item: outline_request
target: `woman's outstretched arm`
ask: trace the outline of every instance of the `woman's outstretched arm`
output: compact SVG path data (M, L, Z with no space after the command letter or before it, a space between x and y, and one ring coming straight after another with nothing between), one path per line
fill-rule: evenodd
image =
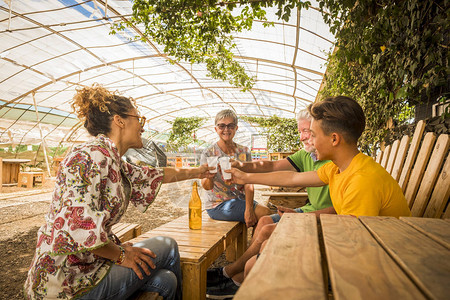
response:
M168 183L191 179L200 178L198 179L207 178L212 178L215 174L210 173L208 169L214 169L214 167L208 167L206 163L197 168L175 168L167 167L163 168L164 172L164 177L162 183Z

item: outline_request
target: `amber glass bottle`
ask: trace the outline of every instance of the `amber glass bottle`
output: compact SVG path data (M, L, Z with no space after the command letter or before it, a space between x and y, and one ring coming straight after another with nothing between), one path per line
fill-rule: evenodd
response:
M201 229L202 223L202 204L197 188L197 181L194 181L192 191L191 197L189 203L189 228L192 229Z

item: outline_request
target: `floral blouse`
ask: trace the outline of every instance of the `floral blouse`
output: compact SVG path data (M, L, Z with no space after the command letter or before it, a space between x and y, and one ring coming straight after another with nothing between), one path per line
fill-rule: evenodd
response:
M214 178L214 185L212 190L206 191L207 195L207 200L205 203L205 209L210 209L214 208L223 202L236 198L240 199L245 200L245 194L244 185L237 184L233 184L229 185L225 182L223 178L220 168ZM207 157L214 156L223 157L228 155L222 151L216 142L210 147L204 150L202 154L201 153L200 163L203 164L207 163ZM233 158L242 162L251 161L251 154L248 148L244 146L236 144L236 150Z
M97 285L107 274L112 264L110 260L94 255L91 250L102 247L111 241L118 243L110 228L119 221L126 210L130 202L144 213L156 196L163 180L163 170L146 167L138 167L121 160L118 150L113 142L104 135L99 135L94 140L76 148L62 161L62 167L57 177L50 210L46 217L46 224L39 228L36 251L24 287L26 299L60 298L65 299L79 297Z

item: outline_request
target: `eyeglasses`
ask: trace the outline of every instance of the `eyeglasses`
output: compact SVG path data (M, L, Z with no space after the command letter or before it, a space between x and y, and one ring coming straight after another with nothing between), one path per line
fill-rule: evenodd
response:
M234 130L235 129L237 125L233 123L226 124L222 123L218 124L215 126L221 130L224 130L225 128L226 127L231 130Z
M128 114L122 114L128 116L135 117L137 118L141 127L144 127L146 121L146 117L144 116L139 116Z

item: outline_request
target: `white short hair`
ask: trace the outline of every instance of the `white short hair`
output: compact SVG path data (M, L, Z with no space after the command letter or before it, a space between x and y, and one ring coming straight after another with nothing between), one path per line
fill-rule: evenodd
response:
M233 123L237 125L238 123L238 119L236 114L233 110L229 109L226 109L221 111L216 115L215 120L215 125L217 125L220 120L228 117L233 119Z
M304 120L312 121L310 120L312 120L312 116L311 115L307 109L302 109L304 110L300 110L297 115L297 121Z

